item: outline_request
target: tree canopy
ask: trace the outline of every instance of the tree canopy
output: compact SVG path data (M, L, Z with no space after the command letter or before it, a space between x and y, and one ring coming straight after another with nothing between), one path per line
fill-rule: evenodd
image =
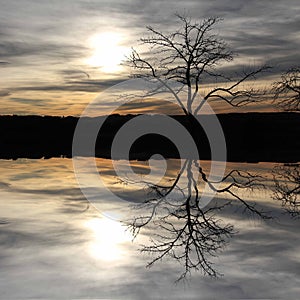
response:
M253 88L246 88L241 84L249 79L253 79L258 74L270 68L265 65L249 71L244 71L242 75L237 79L226 76L217 70L220 65L233 60L234 56L224 40L218 35L214 33L214 26L222 20L216 17L212 17L205 19L201 22L193 21L187 17L182 15L176 15L179 21L179 25L177 29L170 33L165 33L150 26L146 27L150 36L141 38L141 43L149 49L145 58L134 49L128 59L128 63L134 70L133 76L147 78L155 78L168 90L173 94L185 114L197 114L202 107L205 101L212 99L216 99L224 101L233 106L242 106L257 100L261 95L261 91ZM201 101L197 98L201 84L213 78L214 83L217 79L222 79L222 84L201 95ZM188 90L188 96L184 99L178 98L178 92L173 90L168 84L169 80L174 80L183 84Z

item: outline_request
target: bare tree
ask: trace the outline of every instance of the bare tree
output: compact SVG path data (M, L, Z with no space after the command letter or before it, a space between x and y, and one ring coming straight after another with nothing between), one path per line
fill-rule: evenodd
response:
M185 114L197 114L201 109L206 100L216 99L224 101L233 106L243 106L255 101L259 100L262 95L262 91L252 88L246 88L242 86L245 81L255 78L258 74L270 68L267 66L263 66L248 72L244 72L240 78L235 80L223 75L215 70L222 63L233 60L233 53L227 47L226 43L217 35L212 32L216 23L221 19L212 17L204 20L200 23L196 22L192 22L189 18L181 15L176 15L180 22L181 26L175 31L171 33L165 33L148 26L149 37L141 38L141 43L149 47L149 55L145 59L134 49L131 55L128 59L128 64L136 70L133 75L137 77L150 78L154 78L160 82L175 98L177 102ZM215 81L219 78L226 82L222 86L209 90L200 101L197 98L201 84L211 78ZM188 90L188 94L186 99L181 99L176 95L179 94L168 85L168 80L175 80L186 86Z
M217 277L218 273L211 262L210 257L214 256L226 245L227 241L235 232L232 225L223 223L217 216L217 212L230 205L231 201L225 200L203 208L200 201L203 184L208 185L211 191L220 195L227 195L242 205L243 209L264 219L270 218L266 212L260 210L254 205L244 200L239 196L238 191L242 189L251 189L261 185L261 177L236 170L232 170L218 182L213 182L208 179L206 173L195 159L187 159L177 176L170 184L160 185L144 182L150 190L152 197L135 206L136 212L136 217L126 222L136 237L141 230L154 224L156 233L151 239L151 245L142 247L142 251L154 255L148 266L152 266L156 262L166 257L170 257L183 264L184 269L178 280L184 278L193 270L202 270L204 274ZM179 29L170 34L166 34L151 27L147 27L151 36L141 39L142 44L149 46L149 55L145 59L134 49L127 62L134 70L134 77L158 80L160 86L150 93L159 93L159 87L168 92L174 97L184 113L188 116L196 116L207 100L218 99L236 107L245 105L254 101L261 95L261 91L250 88L246 89L243 83L269 68L266 65L245 73L239 79L234 80L223 75L216 71L216 67L233 59L233 55L223 40L212 32L214 25L221 20L217 18L209 18L199 23L193 22L185 16L177 15L181 25ZM197 97L202 83L209 78L220 79L225 82L223 86L210 89L203 98ZM185 97L179 96L183 88L175 89L169 84L171 80L181 83L188 90ZM187 178L186 186L180 186L179 182L182 178ZM181 197L174 197L173 191L178 193Z
M278 201L280 201L282 206L292 217L296 218L300 217L300 164L292 164L285 166L281 166L274 168L273 173L275 185L275 190L273 194L273 198Z
M280 201L283 208L293 217L298 218L300 215L300 164L287 164L287 165L275 167L273 170L273 176L275 184L275 190L273 194L273 199ZM300 112L300 67L295 67L290 69L281 75L281 79L278 81L273 83L274 101L278 106L286 111Z
M290 69L286 72L281 75L281 79L273 84L274 98L274 102L281 108L287 111L300 111L300 67L295 67Z

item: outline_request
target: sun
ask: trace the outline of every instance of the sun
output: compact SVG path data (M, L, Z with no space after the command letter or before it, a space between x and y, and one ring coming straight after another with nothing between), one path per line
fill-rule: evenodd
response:
M107 73L116 73L120 72L122 68L120 64L125 57L129 52L129 48L122 45L124 38L121 34L113 32L106 32L98 34L91 37L88 42L90 48L92 49L93 53L87 60L87 63L92 66L101 68L101 71Z
M107 261L113 261L121 259L123 257L124 251L122 244L127 242L132 241L132 236L119 222L106 218L97 218L89 220L86 224L86 227L92 231L93 237L89 245L89 249L90 255L96 259Z

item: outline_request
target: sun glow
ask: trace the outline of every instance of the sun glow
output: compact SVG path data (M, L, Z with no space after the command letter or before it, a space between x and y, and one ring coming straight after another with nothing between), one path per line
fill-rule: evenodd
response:
M87 59L87 63L95 67L100 67L102 72L109 73L115 73L120 72L122 68L120 64L125 57L129 52L128 48L122 45L123 38L120 34L112 32L106 32L104 33L98 34L89 39L89 44L93 51L93 55Z
M87 222L86 225L93 233L93 239L90 244L89 249L91 256L97 259L107 261L112 261L121 259L124 254L124 250L121 245L132 240L132 235L124 229L126 228L116 221L110 219L104 218L102 219L93 219Z

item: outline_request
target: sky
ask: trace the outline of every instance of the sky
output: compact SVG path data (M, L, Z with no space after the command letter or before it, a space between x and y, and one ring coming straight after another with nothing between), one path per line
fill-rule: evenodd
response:
M276 78L283 71L298 64L300 57L299 49L300 43L300 6L297 0L254 1L232 0L190 0L184 1L166 0L151 1L133 0L127 1L89 0L54 0L48 1L26 0L0 0L0 114L23 114L58 115L80 115L84 108L104 90L127 79L131 71L119 64L130 52L132 47L139 49L139 38L146 35L145 26L150 25L163 31L171 32L177 25L174 13L184 13L195 19L201 19L211 16L218 16L224 20L215 28L219 34L236 54L235 59L223 70L230 72L240 72L247 66L255 66L266 63L270 64L274 67L272 71L259 79L264 81ZM228 108L219 106L219 111L225 112ZM259 110L267 110L270 108L261 106Z

